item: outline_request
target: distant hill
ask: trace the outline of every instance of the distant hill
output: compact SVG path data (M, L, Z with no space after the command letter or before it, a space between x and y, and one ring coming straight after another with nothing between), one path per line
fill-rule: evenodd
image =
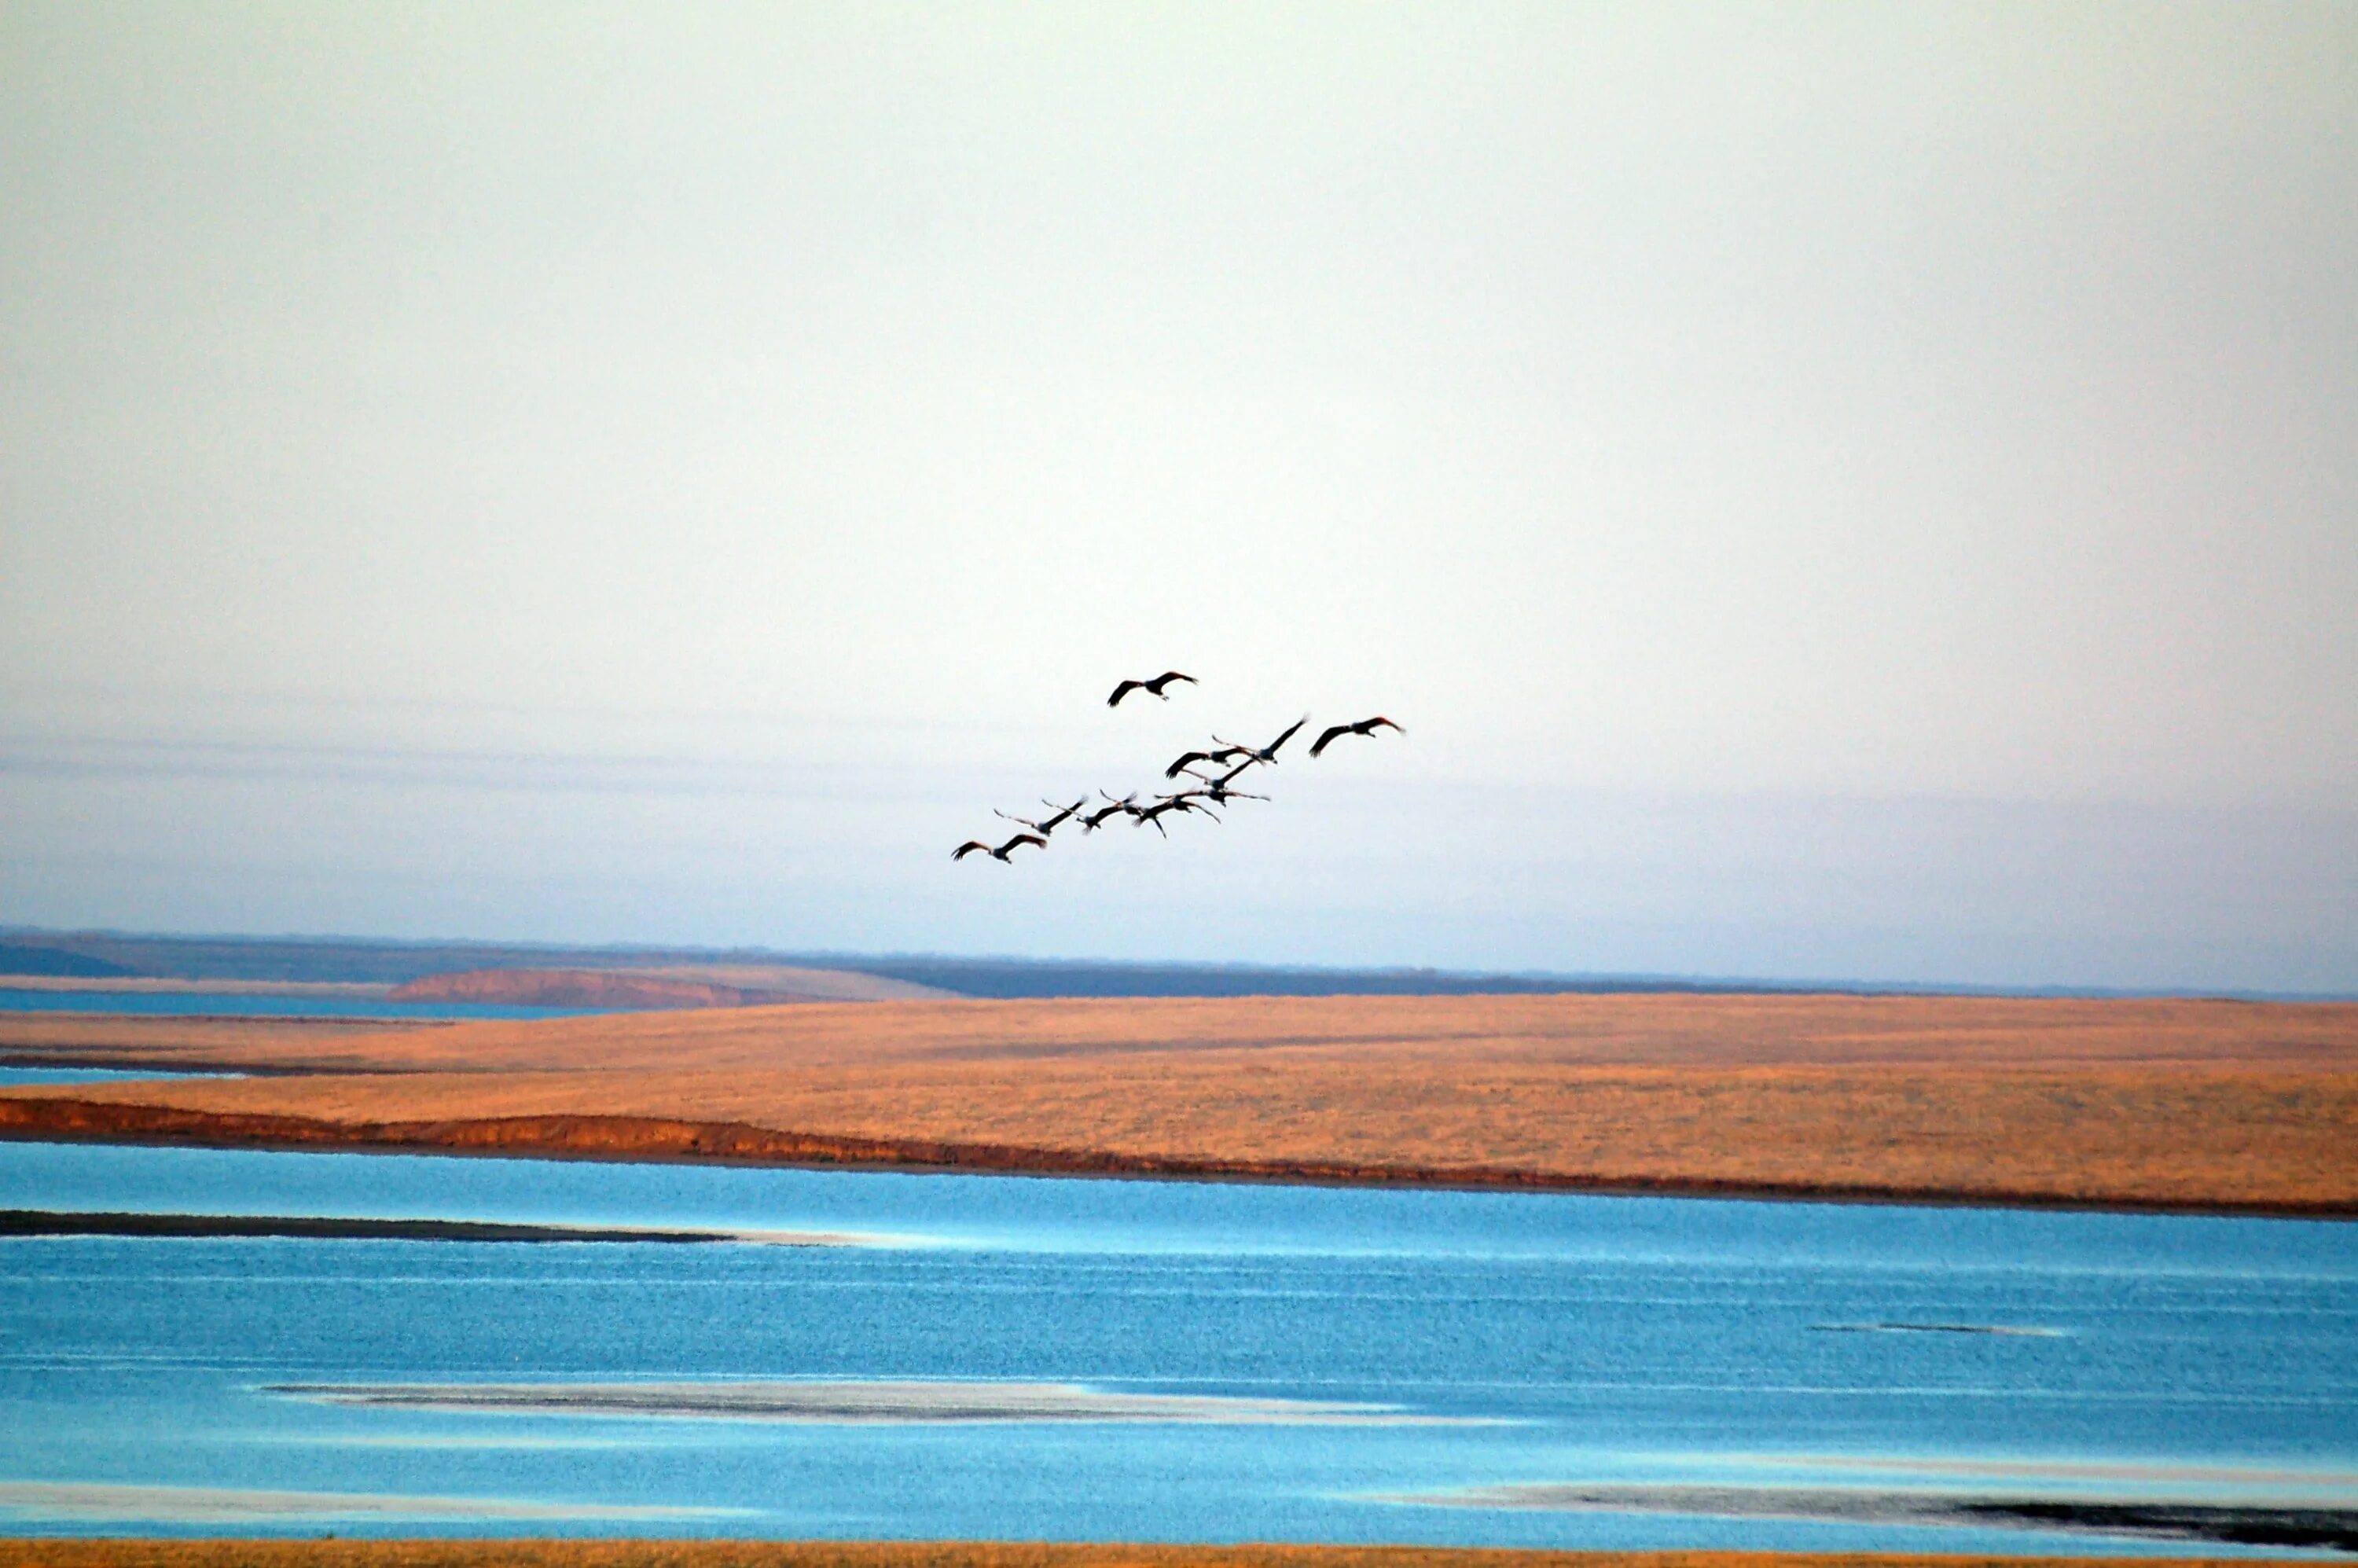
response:
M0 942L0 976L33 976L101 979L126 977L139 972L126 965L66 948L41 944Z
M391 1000L457 1000L528 1006L590 1009L602 1011L751 1006L794 1002L914 1000L951 994L920 985L854 971L770 966L677 966L648 970L567 968L481 969L426 977L397 987L388 995Z
M1429 968L1354 969L1228 965L914 957L834 960L872 974L978 997L1006 999L1072 997L1192 997L1377 995L1536 994L1589 990L1619 992L1739 989L1702 983L1638 978L1581 979L1442 971Z
M853 973L942 992L980 997L1315 995L1743 989L1760 987L1654 979L1489 975L1427 969L1364 969L898 955L799 954L756 948L716 949L307 938L149 935L106 932L35 933L7 932L12 940L117 968L86 973L135 973L191 979L290 981L362 981L403 986L432 977L488 970L710 971L724 968ZM718 982L758 988L771 981L736 980Z
M852 975L978 998L1314 996L1345 995L1796 993L2101 996L2179 994L2081 987L2007 987L1846 980L1623 974L1491 973L1420 968L1361 968L828 952L366 939L159 935L0 927L0 954L21 956L0 972L101 977L132 975L234 981L352 982L402 986L431 977L494 970L663 973L691 970L714 985L799 989L774 978L779 970ZM760 971L771 979L722 978L720 970Z

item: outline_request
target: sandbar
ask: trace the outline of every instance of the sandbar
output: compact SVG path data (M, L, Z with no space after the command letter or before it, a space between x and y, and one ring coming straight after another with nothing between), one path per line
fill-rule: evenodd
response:
M1652 1485L1517 1484L1392 1498L1397 1502L1455 1508L1684 1515L1745 1519L1785 1519L1861 1524L2004 1528L2314 1550L2358 1551L2358 1509L2295 1503L2225 1502L2160 1498L2082 1498L1846 1487L1738 1487L1678 1484Z
M957 1424L988 1422L1139 1422L1238 1425L1335 1425L1467 1424L1460 1418L1425 1417L1383 1405L1277 1399L1118 1392L1065 1383L962 1380L718 1380L687 1382L450 1384L289 1384L266 1386L265 1392L346 1406L546 1415L586 1415L853 1424Z
M741 1514L744 1510L730 1509L544 1503L515 1499L66 1482L0 1481L0 1514L55 1519L208 1525L302 1519L389 1519L428 1520L536 1521L657 1521Z

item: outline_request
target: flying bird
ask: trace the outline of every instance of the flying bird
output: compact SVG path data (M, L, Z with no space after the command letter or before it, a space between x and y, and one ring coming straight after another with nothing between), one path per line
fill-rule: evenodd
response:
M1385 717L1378 716L1358 722L1333 726L1323 731L1311 746L1310 756L1317 758L1328 745L1346 734L1369 738L1378 728L1387 728L1404 734L1404 728Z
M979 840L968 840L953 851L953 860L961 860L969 853L980 851L1003 863L1009 863L1011 852L1018 847L1028 844L1045 848L1048 840L1042 835L1028 832L1018 834L996 848Z
M1128 796L1116 800L1109 795L1104 797L1111 803L1106 806L1082 816L1080 820L1085 831L1093 831L1112 816L1125 814L1135 815L1138 809L1135 805L1136 791Z
M1228 745L1223 745L1213 751L1191 751L1182 754L1165 769L1163 776L1167 779L1176 778L1182 772L1191 771L1191 764L1201 762L1220 765L1247 753L1248 748Z
M1240 767L1229 774L1215 779L1205 779L1203 790L1192 792L1215 804L1225 804L1234 799L1269 800L1269 796L1250 794L1230 788L1229 780L1244 770Z
M1277 759L1276 752L1307 723L1307 714L1287 729L1265 748L1237 746L1218 737L1213 737L1221 746L1233 746L1237 754L1248 757L1253 762L1274 764Z
M1191 773L1190 776L1203 778L1207 784L1216 789L1225 789L1235 780L1258 763L1258 759L1249 757L1217 776Z
M1152 806L1145 807L1133 807L1131 813L1140 825L1152 825L1167 838L1167 832L1160 820L1163 816L1173 811L1201 814L1217 822L1220 820L1217 815L1197 802L1196 797L1203 792L1189 791L1158 798Z
M1074 816L1087 802L1085 795L1080 800L1055 811L1046 818L1037 821L1018 817L994 809L994 814L1045 837L1051 835L1056 827ZM1054 806L1055 803L1044 800L1043 805Z
M1109 707L1117 707L1130 691L1141 689L1161 699L1169 700L1164 687L1175 680L1196 685L1195 677L1171 669L1148 680L1125 679L1115 687L1106 702Z

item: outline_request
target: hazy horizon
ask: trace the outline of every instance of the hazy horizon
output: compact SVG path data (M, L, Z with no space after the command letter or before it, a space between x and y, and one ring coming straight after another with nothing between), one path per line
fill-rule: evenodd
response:
M0 925L2022 986L2358 992L2358 10L2343 5L1515 6L1043 7L990 16L878 6L153 7L20 3L0 15ZM1263 741L1306 709L1324 721L1390 713L1410 731L1287 760L1225 823L1102 833L1003 868L946 854L1046 797L1138 787L1212 731ZM1107 711L1112 681L1177 665L1202 684Z

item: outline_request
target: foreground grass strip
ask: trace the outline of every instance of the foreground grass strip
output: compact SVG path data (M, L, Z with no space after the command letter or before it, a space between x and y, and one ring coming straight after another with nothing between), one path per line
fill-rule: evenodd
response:
M1673 1196L2068 1208L2316 1218L2358 1217L2347 1160L2327 1172L2330 1195L2313 1196L2299 1184L2282 1196L2139 1191L2136 1178L2045 1183L2018 1176L1944 1181L1834 1179L1783 1172L1731 1175L1625 1169L1577 1173L1515 1166L1302 1159L1238 1159L791 1131L743 1123L591 1113L399 1121L346 1121L275 1113L222 1112L115 1099L0 1095L0 1138L293 1150L345 1150L817 1167L835 1166L1000 1173L1242 1181Z
M565 1541L338 1541L0 1540L0 1568L486 1568L496 1563L528 1568L2183 1568L2217 1563L2249 1565L2267 1559L1985 1557L1969 1555L1732 1552L1597 1552L1307 1545L1195 1546L975 1542L795 1542Z

